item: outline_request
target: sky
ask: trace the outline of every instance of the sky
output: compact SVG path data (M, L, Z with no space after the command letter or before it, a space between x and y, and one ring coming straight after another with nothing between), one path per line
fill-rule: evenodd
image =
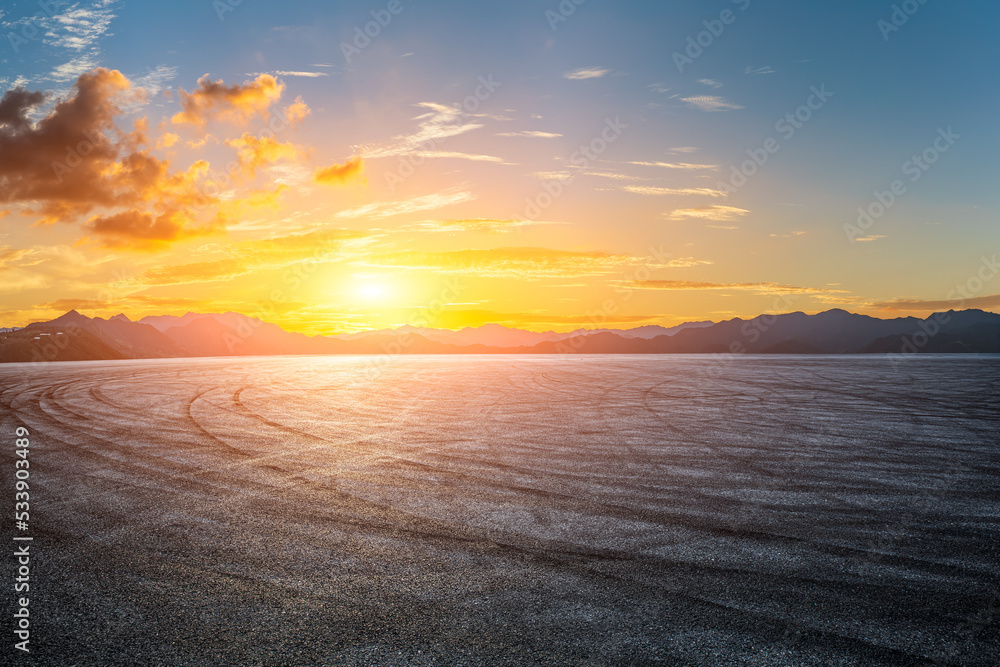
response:
M20 326L75 310L94 316L240 311L306 334L335 334L410 324L454 329L491 323L536 330L640 326L838 308L879 317L921 316L945 309L1000 308L998 146L997 32L1000 8L995 2L843 2L527 0L486 3L428 0L263 3L258 0L5 2L0 14L0 326Z

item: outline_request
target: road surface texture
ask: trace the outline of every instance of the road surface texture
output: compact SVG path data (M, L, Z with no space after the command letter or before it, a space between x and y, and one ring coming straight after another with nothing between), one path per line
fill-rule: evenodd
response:
M14 430L23 424L31 433L31 653L28 659L12 648L14 558L6 557L4 664L71 665L995 665L1000 652L1000 356L742 356L472 356L220 358L0 365L3 505L14 505ZM7 542L17 533L8 511Z

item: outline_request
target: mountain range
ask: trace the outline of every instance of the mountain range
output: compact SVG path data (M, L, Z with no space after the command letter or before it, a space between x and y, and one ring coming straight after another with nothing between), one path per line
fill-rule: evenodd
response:
M673 327L646 326L625 330L612 329L578 330L571 332L532 332L492 324L455 331L410 326L339 336L306 336L239 313L146 316L135 323L122 313L108 319L87 317L74 310L48 322L37 322L15 330L0 331L0 362L55 361L147 358L328 354L628 354L707 353L816 354L917 353L1000 353L1000 315L979 310L947 311L922 319L912 317L881 319L836 309L812 315L799 312L713 322L692 322Z

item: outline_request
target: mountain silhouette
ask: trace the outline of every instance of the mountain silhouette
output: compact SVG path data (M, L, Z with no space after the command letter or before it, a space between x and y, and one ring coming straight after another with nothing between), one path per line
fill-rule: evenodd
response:
M0 333L0 362L267 355L348 354L656 354L684 353L829 354L1000 353L1000 315L979 310L949 311L922 319L911 317L881 319L836 309L810 315L801 312L760 316L747 320L737 318L717 323L696 322L674 327L645 326L630 330L597 329L568 332L531 332L493 324L453 331L418 327L406 327L339 336L307 336L240 313L203 314L188 313L183 316L148 316L135 323L122 313L109 319L89 318L73 310L51 321L34 323L18 330Z

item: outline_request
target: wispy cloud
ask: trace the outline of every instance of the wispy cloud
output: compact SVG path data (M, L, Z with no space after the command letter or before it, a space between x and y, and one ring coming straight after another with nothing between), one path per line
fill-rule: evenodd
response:
M56 81L63 82L76 79L81 75L94 70L99 64L97 53L93 53L80 56L68 62L62 64L54 68L49 75L49 78Z
M512 132L498 133L497 136L510 137L548 138L558 138L564 136L561 134L538 131L521 131L519 132Z
M568 172L558 171L551 172L533 172L532 175L536 179L544 181L554 180L561 181L568 181L573 179L574 175Z
M270 74L275 76L296 77L303 77L310 78L325 77L330 76L328 72L297 71L281 70L274 70L276 71L265 72L247 73L247 76L251 76L255 77L261 74Z
M165 88L167 83L177 77L178 73L178 68L174 66L158 65L157 67L148 69L145 74L133 78L132 80L136 86L144 89L151 95L156 95Z
M499 157L485 154L474 154L455 151L417 151L410 154L416 157L428 158L455 159L463 159L473 161L498 163L499 164L512 164Z
M711 112L726 109L743 109L744 107L734 103L724 98L716 96L696 96L694 97L680 98L685 102L691 106L698 109Z
M453 158L503 163L503 159L495 156L470 154L460 152L435 150L438 142L482 128L483 124L470 119L483 117L469 114L459 107L429 102L424 102L416 105L428 111L415 117L418 122L418 129L414 134L401 135L380 146L365 146L358 149L365 159L372 159L405 155L435 158Z
M602 77L608 74L612 70L604 68L592 67L590 68L584 68L568 72L563 75L565 79L574 80L583 80Z
M867 235L869 236L859 237L852 240L859 242L871 242L886 238L888 237L884 235Z
M628 283L637 289L658 290L728 290L747 291L768 294L844 294L849 292L843 290L833 290L825 288L818 288L802 287L770 282L719 283L675 280L645 280Z
M636 161L627 163L633 165L682 170L718 170L720 166L716 165L695 164L687 163L675 163L655 162Z
M756 75L771 74L776 72L769 66L756 67L752 67L748 66L745 73L751 75Z
M115 17L111 2L100 2L91 7L80 7L78 3L73 5L66 11L52 16L45 24L49 29L43 42L49 46L80 51L94 47L100 39L107 35L111 22ZM57 5L66 3L51 3Z
M1000 307L1000 294L969 298L959 301L935 300L900 299L875 303L871 306L878 309L896 311L944 311L962 308L971 308L988 309Z
M393 253L376 256L369 260L372 266L387 267L433 271L437 273L469 275L482 277L524 279L547 277L575 277L608 274L625 264L637 261L637 258L600 252L578 252L536 247L511 247L513 248L473 249L434 253L409 252Z
M670 152L675 153L680 153L687 154L699 151L698 147L693 147L687 146L689 147L675 147L670 149Z
M614 172L605 172L589 171L584 173L581 175L618 180L641 181L650 179Z
M665 93L670 92L671 88L662 83L655 83L647 86L647 88L653 92L658 93Z
M436 220L419 222L410 228L419 231L437 233L477 232L501 233L510 232L519 228L538 225L560 225L569 224L564 222L502 219L473 218L469 219Z
M751 211L729 206L714 205L710 206L674 210L666 219L671 220L699 219L726 222L731 222L739 220Z
M725 196L724 191L707 188L671 188L629 185L624 187L624 190L636 194L655 196L680 195L701 195L715 197L721 197Z
M349 209L336 214L337 218L343 219L362 218L380 219L408 213L437 209L474 200L476 195L466 191L453 191L455 192L437 193L400 201L375 203Z
M699 80L699 83L714 88L720 88L724 85L717 81L710 79L704 78Z
M207 261L160 267L148 270L138 281L147 286L175 285L226 280L256 272L305 263L320 263L354 256L375 237L369 231L342 230L326 230L245 242L231 246L224 257Z

